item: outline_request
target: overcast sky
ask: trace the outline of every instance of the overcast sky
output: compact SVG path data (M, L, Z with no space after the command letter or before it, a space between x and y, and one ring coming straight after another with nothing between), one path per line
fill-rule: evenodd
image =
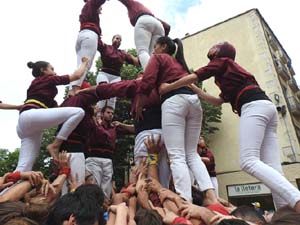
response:
M73 72L76 67L76 61L75 44L79 27L78 16L83 5L83 0L9 0L0 2L0 23L1 33L0 37L1 51L1 77L0 100L9 103L21 104L25 99L27 89L32 79L31 72L26 65L28 61L46 60L52 64L59 75L67 74ZM300 83L300 53L299 48L300 32L298 31L300 18L298 1L291 0L203 0L139 0L152 10L154 14L172 25L171 37L183 37L185 33L193 33L253 8L258 8L292 60L292 64L296 73L295 79ZM134 48L133 35L133 29L129 22L126 8L116 0L110 0L104 4L101 19L101 25L103 32L103 40L110 44L111 37L117 33L123 35L123 42L121 48ZM16 133L16 126L18 118L18 112L1 110L0 115L1 126L0 133L0 148L6 148L12 150L20 146L20 141ZM63 95L64 87L60 87L56 100L60 103Z

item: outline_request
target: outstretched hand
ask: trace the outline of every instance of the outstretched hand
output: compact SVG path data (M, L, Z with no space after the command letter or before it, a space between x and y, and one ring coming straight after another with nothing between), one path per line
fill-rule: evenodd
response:
M0 191L12 185L14 183L12 182L7 182L5 181L8 176L10 173L6 173L3 177L0 177Z
M147 137L147 138L144 142L145 145L147 149L149 154L158 154L160 150L161 146L160 147L161 135L158 135L157 141L156 139L155 141L153 134L151 134L151 135Z

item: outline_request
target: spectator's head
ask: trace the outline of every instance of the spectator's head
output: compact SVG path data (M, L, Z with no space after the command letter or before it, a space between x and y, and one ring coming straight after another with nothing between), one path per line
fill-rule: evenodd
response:
M114 115L114 108L110 106L106 106L101 109L101 114L102 120L108 123L111 123Z
M203 137L200 137L198 141L197 150L198 154L201 154L206 147L206 145L205 141Z
M223 42L219 43L210 48L209 53L208 51L207 57L211 60L215 59L216 58L221 58L225 57L230 58L233 60L235 59L236 51L234 47L234 46L227 42Z
M85 183L86 185L91 184L95 184L95 181L92 173L88 171L86 171L85 174Z
M50 211L46 225L63 225L67 224L86 225L92 225L103 224L103 213L101 207L103 203L103 193L101 189L96 185L83 185L78 187L74 193L69 193L63 196L55 202Z
M246 221L238 219L226 219L222 220L219 224L218 222L218 225L248 225L250 224L246 222Z
M18 221L14 223L16 224L20 224L24 223L24 224L28 223L31 224L35 222L37 224L42 224L45 220L48 214L49 207L48 209L48 207L44 205L26 204L22 202L17 202L9 201L7 202L0 203L0 224L5 224L9 222L9 224L13 224L13 219L18 218Z
M122 40L122 39L121 35L117 34L113 36L112 41L112 45L117 48L119 48L121 44Z
M263 216L258 213L254 208L247 206L240 206L238 207L230 214L238 218L254 223L260 225L266 223L266 222Z
M137 225L163 225L162 219L159 214L155 211L153 210L149 210L141 208L136 212L135 218L134 218Z
M32 62L28 62L27 65L31 70L32 68L32 74L34 77L38 77L44 75L55 75L54 69L51 64L45 61L38 61L34 63Z
M192 194L193 204L200 206L202 206L203 202L203 192L202 192L198 189L196 187L192 186Z
M14 218L10 220L4 224L2 225L38 225L40 224L28 218L24 217L16 217L18 218Z

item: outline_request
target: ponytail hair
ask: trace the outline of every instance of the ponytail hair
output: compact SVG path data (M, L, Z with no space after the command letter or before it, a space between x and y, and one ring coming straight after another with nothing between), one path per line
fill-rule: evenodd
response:
M49 63L45 61L38 61L34 63L30 61L30 62L27 63L28 68L32 69L32 74L34 77L38 77L44 74L42 72L41 69L46 69L48 67Z
M176 59L183 67L188 73L190 72L189 68L185 60L184 54L183 45L180 39L177 38L173 40L177 45L177 51L175 57Z
M165 44L167 46L166 51L167 54L172 55L176 54L175 55L176 60L180 63L187 72L190 72L185 60L184 56L183 47L181 40L177 38L173 40L169 37L167 36L163 36L159 38L156 43L161 45ZM177 44L177 47L176 46ZM176 50L177 49L177 52Z

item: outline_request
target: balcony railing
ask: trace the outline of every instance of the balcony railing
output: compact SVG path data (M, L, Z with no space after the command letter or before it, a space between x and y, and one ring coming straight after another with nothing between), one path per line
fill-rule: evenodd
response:
M275 61L275 65L277 73L286 81L290 79L290 78L287 68L282 63L280 60L276 59Z
M289 62L288 58L284 53L282 50L278 50L278 54L280 58L281 61L286 64Z
M300 102L293 96L289 97L288 98L288 102L290 109L290 110L293 115L298 117L299 115L300 117Z
M271 34L268 34L268 40L269 44L272 48L272 49L276 51L277 49L278 51L278 45L274 38L273 38Z
M295 92L299 91L299 90L296 80L292 77L289 81L288 79L288 84L291 89Z

